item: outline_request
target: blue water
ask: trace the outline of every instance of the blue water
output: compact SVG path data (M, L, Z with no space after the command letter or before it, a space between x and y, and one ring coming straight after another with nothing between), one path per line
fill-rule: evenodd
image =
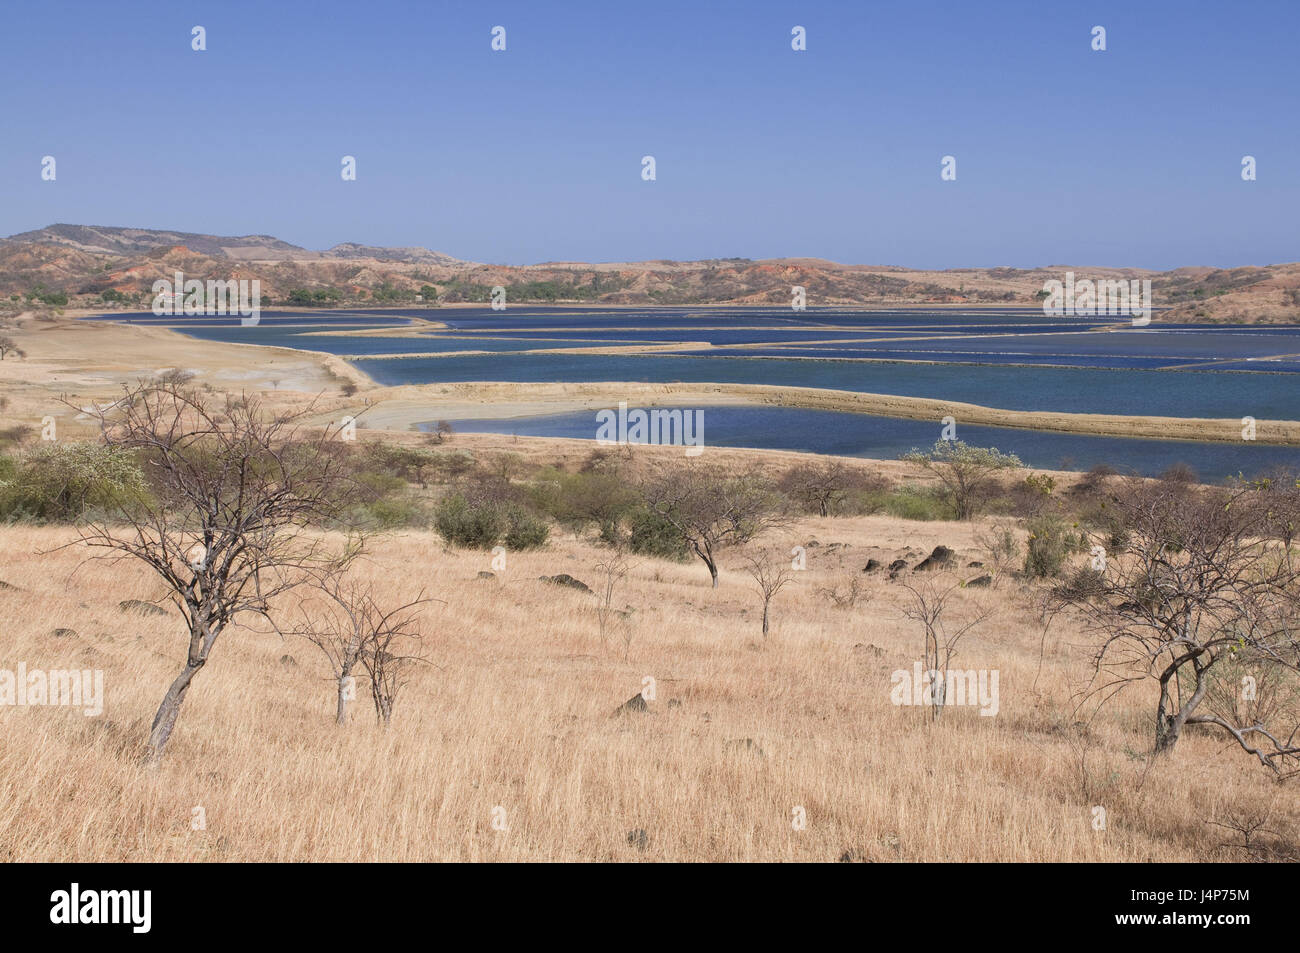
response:
M559 354L551 355L501 355L391 360L361 359L355 365L385 386L416 382L498 381L560 381L715 382L797 386L944 399L1010 409L1217 418L1295 419L1300 409L1300 376L1289 374L1250 374L976 365L881 363L841 361L789 361L743 358Z
M1255 444L1210 444L1079 435L957 424L957 436L965 442L1016 454L1026 466L1045 469L1086 470L1103 462L1117 470L1155 476L1177 463L1188 464L1206 481L1218 481L1239 474L1251 477L1280 465L1297 465L1300 455L1296 449ZM912 449L931 447L941 434L939 423L794 408L736 407L701 407L704 447L757 447L892 460ZM456 431L595 439L597 426L594 410L574 413L517 418L452 420Z
M483 308L264 312L258 326L244 328L235 317L172 318L116 314L102 318L164 325L203 339L293 347L358 357L355 366L382 384L482 381L551 382L675 382L764 384L936 398L1018 410L1263 420L1300 418L1300 326L1229 327L1161 324L1158 314L1150 326L1138 330L1119 320L1046 318L1038 308L867 312L826 309L795 312L782 308L536 308L512 306L502 313ZM969 427L964 439L1015 450L1037 466L1057 466L1066 458L1083 468L1099 461L1156 473L1172 462L1187 462L1208 477L1255 470L1300 456L1293 448L1135 440ZM711 409L712 443L888 457L933 440L932 424L783 408ZM311 330L409 326L412 319L441 322L448 330L429 329L411 337L316 336ZM677 352L618 355L520 352L645 343L697 342ZM556 436L579 424L564 418L543 418L535 424ZM492 427L533 427L515 420ZM402 357L437 352L439 357ZM482 429L482 420L463 429Z

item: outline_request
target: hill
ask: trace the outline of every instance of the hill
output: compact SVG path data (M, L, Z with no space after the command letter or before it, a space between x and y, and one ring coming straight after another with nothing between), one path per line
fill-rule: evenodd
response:
M1167 271L1058 265L1020 269L1007 267L918 270L888 265L848 265L815 258L673 260L593 263L560 261L521 266L475 263L424 248L391 248L344 242L324 251L309 250L268 235L224 236L167 230L60 224L0 239L0 296L43 300L55 306L148 308L153 281L181 272L198 279L259 279L265 305L449 304L487 302L493 286L505 287L508 301L618 305L789 305L793 286L805 287L809 306L888 307L915 305L974 306L1034 306L1047 280L1060 280L1067 270L1092 279L1151 279L1154 302L1168 321L1226 323L1300 323L1300 263L1235 268L1185 267Z

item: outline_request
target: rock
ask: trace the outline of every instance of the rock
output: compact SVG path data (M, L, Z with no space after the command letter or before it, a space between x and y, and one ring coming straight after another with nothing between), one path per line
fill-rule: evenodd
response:
M955 551L941 545L936 547L928 557L916 565L913 571L934 571L948 566L955 560Z
M744 738L742 739L733 739L729 740L724 743L724 748L739 751L745 751L754 753L761 757L765 757L764 753L760 746L751 738Z
M643 829L636 829L628 832L627 837L628 844L634 846L639 850L644 851L648 845L648 833Z
M589 586L566 573L562 573L552 576L540 576L539 580L553 584L560 585L586 592L592 592Z
M626 712L639 712L643 713L648 711L648 705L644 697L638 692L617 709L615 713Z
M288 668L297 667L297 663L295 658L289 654L281 655L280 662L281 664Z
M53 629L51 635L56 638L61 638L76 637L77 633L75 629L61 627Z
M479 571L477 574L477 578L482 579L495 579L495 573L490 571Z
M883 564L877 559L872 558L868 560L862 572L873 572L881 569Z
M990 574L985 574L968 581L964 584L968 587L986 588L990 586L993 578Z
M907 567L907 561L901 558L893 561L887 568L892 572L898 572Z
M972 561L967 564L967 568L983 568L984 563L980 561Z
M151 615L166 616L166 611L150 603L135 599L130 599L119 602L119 609L124 612L134 612L144 615Z

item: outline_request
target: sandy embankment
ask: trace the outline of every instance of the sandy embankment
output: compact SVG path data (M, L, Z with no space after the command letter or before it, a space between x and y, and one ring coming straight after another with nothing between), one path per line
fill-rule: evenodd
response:
M120 393L121 385L168 368L184 368L215 389L264 392L274 404L302 404L305 395L323 395L322 411L332 413L342 407L366 406L365 421L370 429L401 430L436 419L507 418L572 412L614 406L622 400L634 407L751 405L793 407L934 421L950 415L959 423L1098 435L1238 443L1243 438L1240 418L1227 420L1018 411L943 400L807 388L741 384L620 382L566 383L467 382L381 387L347 361L322 352L198 340L164 328L64 320L51 322L25 321L12 335L29 357L0 361L0 394L9 398L8 417L67 413L58 400L66 394L80 401L111 399ZM1300 446L1300 421L1256 421L1257 442ZM349 382L358 392L348 399L340 391Z
M958 423L1097 435L1199 441L1239 442L1242 438L1241 420L1062 413L1012 410L944 400L807 388L736 384L608 382L580 383L550 383L476 382L401 386L368 391L372 403L367 413L368 426L377 429L404 429L435 418L504 418L563 413L613 406L624 400L631 406L704 406L739 405L792 407L935 421L951 415ZM1256 442L1300 446L1300 421L1256 421Z

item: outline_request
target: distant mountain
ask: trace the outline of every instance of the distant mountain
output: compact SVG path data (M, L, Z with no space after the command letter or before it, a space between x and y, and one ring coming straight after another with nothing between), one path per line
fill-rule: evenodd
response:
M148 308L153 281L181 272L196 279L259 278L265 302L273 306L486 302L494 286L506 287L508 302L573 303L616 305L790 305L793 286L805 288L808 306L1036 305L1046 281L1063 279L1066 270L1090 279L1151 279L1155 307L1167 309L1160 320L1186 322L1300 323L1300 263L1237 268L1185 267L1168 271L1070 266L917 270L894 266L848 265L812 258L584 263L559 261L525 266L490 265L465 261L425 248L390 248L344 243L324 251L308 250L267 235L229 237L165 230L60 224L0 239L0 298L34 296L57 306Z
M460 264L459 260L435 251L421 248L381 248L348 243L338 245L324 252L308 250L267 235L226 236L153 229L58 224L10 236L8 242L56 244L92 254L125 255L146 254L157 249L181 246L198 254L241 261L270 261L368 258L430 264Z

